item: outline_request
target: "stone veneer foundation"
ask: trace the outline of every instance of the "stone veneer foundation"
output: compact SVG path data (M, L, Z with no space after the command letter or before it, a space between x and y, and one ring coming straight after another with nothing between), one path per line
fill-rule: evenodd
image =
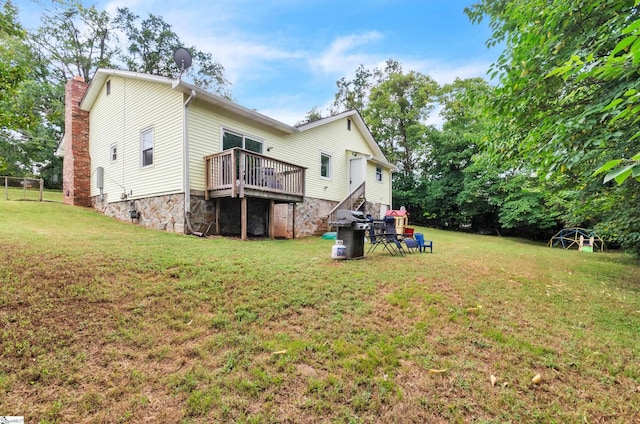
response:
M184 204L184 193L177 194L165 195L154 197L125 200L109 203L106 195L92 197L91 202L93 207L106 215L120 220L133 222L145 227L177 233L185 233ZM133 206L139 213L139 218L132 220L130 212Z
M107 195L91 197L91 206L108 216L124 221L132 222L145 227L177 233L189 233L184 214L184 195L183 193L146 198L119 201L108 203ZM304 202L296 205L295 228L295 237L316 236L328 231L328 214L337 202L314 198L305 198ZM205 200L202 195L191 194L191 222L193 230L197 232L205 232L215 220L215 199ZM268 200L253 198L248 198L248 234L252 237L267 237ZM240 199L221 198L220 231L222 235L240 235ZM365 214L370 213L376 218L381 205L376 203L367 202L365 206ZM293 204L287 204L289 220L287 233L290 238L293 234ZM132 220L130 214L133 204L140 215L137 219ZM213 234L215 227L211 226L209 235Z

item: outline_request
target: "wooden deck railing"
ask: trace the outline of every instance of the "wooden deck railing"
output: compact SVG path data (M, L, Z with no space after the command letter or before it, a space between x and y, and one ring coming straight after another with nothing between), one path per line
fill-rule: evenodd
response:
M268 198L270 193L274 195L303 197L305 184L305 168L258 154L253 152L238 148L234 148L212 155L205 157L206 165L206 179L207 195L219 196L244 197L248 190L252 190L252 193L261 193Z
M364 181L357 187L329 212L329 222L332 222L336 220L336 211L339 209L357 210L364 203L365 199L365 183Z

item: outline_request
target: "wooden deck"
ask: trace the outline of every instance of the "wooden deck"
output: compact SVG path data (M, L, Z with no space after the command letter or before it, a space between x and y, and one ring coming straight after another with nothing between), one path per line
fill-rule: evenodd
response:
M206 165L206 198L232 197L236 198L257 197L283 202L296 203L304 200L305 174L305 168L238 148L234 148L212 155L205 157Z

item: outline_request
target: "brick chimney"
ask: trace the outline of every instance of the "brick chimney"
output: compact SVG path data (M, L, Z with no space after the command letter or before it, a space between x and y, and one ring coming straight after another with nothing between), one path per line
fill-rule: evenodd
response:
M90 197L90 187L91 165L89 153L89 112L80 109L80 103L88 87L87 83L81 77L77 76L73 79L68 81L65 87L65 132L63 166L63 187L64 203L72 205L85 206L91 206Z

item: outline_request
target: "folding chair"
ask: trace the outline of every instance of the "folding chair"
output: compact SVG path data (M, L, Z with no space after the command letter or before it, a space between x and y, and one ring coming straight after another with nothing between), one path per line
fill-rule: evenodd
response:
M376 234L375 229L373 223L369 226L368 235L371 244L366 254L372 253L380 245L392 255L395 254L392 248L387 241L385 234Z
M396 232L395 221L394 217L390 216L386 216L384 221L385 223L385 232L384 237L386 241L386 245L391 247L388 249L392 255L396 252L403 256L404 256L404 250Z
M432 253L433 245L433 241L424 239L424 235L421 233L415 233L414 236L419 248L419 251L422 252L426 251L426 248L429 248L431 253Z
M404 242L407 247L407 251L410 252L420 251L420 248L417 242L414 238L406 237L405 236Z

